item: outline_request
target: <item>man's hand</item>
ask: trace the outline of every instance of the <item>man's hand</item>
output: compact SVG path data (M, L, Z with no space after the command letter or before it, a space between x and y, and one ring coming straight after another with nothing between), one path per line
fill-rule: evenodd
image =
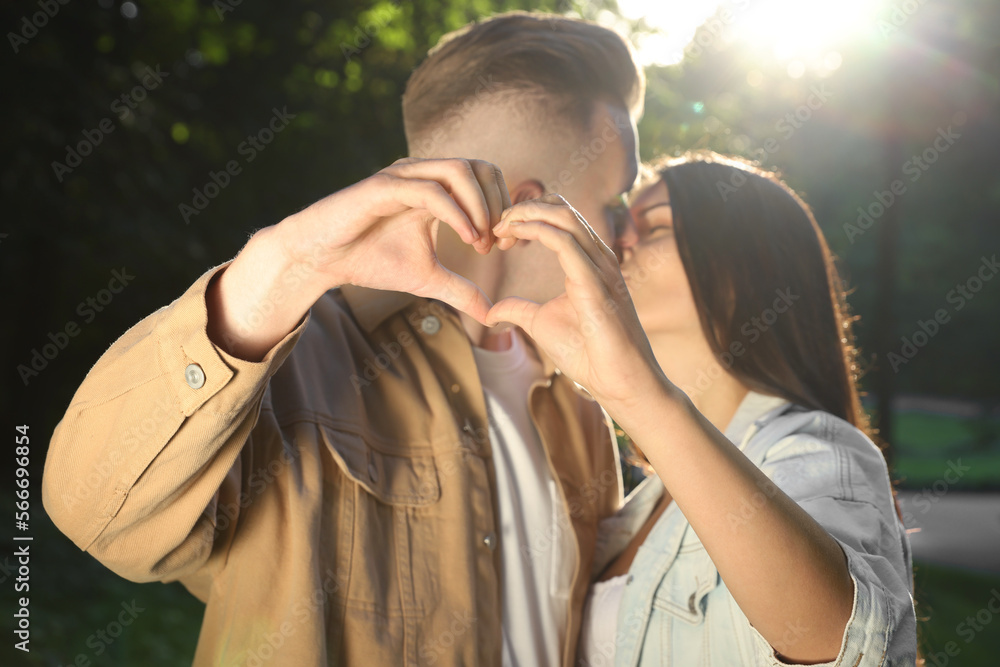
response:
M508 238L536 241L555 252L566 276L564 293L541 305L518 297L501 299L489 311L487 323L491 326L503 320L521 327L553 360L563 373L586 388L607 409L633 403L644 387L664 380L637 316L614 253L599 237L577 211L558 195L548 195L539 199L520 203L506 210L496 230L498 247L505 247Z
M344 284L406 292L443 301L483 322L492 304L479 287L439 264L436 252L438 224L442 222L453 228L461 239L483 254L488 253L496 239L491 230L511 201L499 168L479 160L406 158L364 180L327 197L274 226L258 232L228 268L212 284L207 295L210 338L233 355L257 361L295 327L316 300L328 289Z
M501 172L489 162L462 159L426 160L407 158L348 188L327 197L286 222L294 230L285 247L293 260L318 259L318 273L327 276L327 290L342 283L407 293L442 300L482 322L491 304L478 286L444 268L435 257L439 220L454 229L461 239L485 255L493 245L492 227L499 222L502 211L511 205Z

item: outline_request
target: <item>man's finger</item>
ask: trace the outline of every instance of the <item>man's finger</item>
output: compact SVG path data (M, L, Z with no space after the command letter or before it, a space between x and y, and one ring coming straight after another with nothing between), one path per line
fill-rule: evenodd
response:
M502 206L503 210L509 209L512 205L509 192L506 184L505 179L500 168L496 166L494 172L501 195L502 199Z
M395 164L382 171L402 179L432 180L441 185L458 204L477 230L481 241L475 247L481 252L487 252L491 246L493 237L491 232L489 204L475 172L469 160L461 159L427 159Z
M479 287L467 279L440 265L435 274L435 281L426 289L420 291L419 296L440 300L469 315L482 324L486 324L486 318L493 304Z
M499 169L491 163L480 160L471 160L470 163L482 189L489 209L489 228L492 235L492 227L499 223L504 210L510 206L509 194L506 190L506 186Z
M384 196L405 207L424 210L454 229L462 240L471 245L480 241L481 236L464 211L448 193L439 182L431 180L405 179L395 179L391 192L385 193Z

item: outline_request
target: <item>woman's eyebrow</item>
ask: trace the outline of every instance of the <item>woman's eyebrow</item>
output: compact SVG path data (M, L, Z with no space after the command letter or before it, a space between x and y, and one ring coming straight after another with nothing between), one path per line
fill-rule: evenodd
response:
M662 207L671 207L671 202L659 202L661 203L654 204L639 211L639 215L644 215L650 211Z

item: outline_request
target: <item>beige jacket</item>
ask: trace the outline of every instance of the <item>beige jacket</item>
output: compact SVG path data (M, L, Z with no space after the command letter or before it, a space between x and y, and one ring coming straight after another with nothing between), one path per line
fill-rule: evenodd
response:
M324 294L300 325L257 364L233 358L206 336L205 289L219 266L203 275L184 295L131 328L102 356L76 393L51 442L43 477L43 503L54 523L78 545L121 576L137 582L179 580L207 606L194 662L195 666L501 665L501 608L496 489L484 399L470 343L457 315L445 306L405 294L346 287ZM545 360L547 380L533 385L528 402L558 488L575 568L570 590L565 591L570 622L562 652L564 667L573 662L599 520L614 513L622 499L618 462L606 416L589 397Z

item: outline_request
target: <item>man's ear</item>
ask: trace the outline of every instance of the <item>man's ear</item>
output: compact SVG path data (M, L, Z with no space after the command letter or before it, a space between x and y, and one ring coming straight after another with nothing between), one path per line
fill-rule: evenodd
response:
M536 199L544 195L546 191L544 185L536 179L521 181L518 185L509 191L512 204L517 204L527 200Z

